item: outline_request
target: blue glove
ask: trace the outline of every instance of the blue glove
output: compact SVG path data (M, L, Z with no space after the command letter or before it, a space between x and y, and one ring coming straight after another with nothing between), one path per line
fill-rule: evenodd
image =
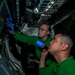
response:
M6 22L6 26L8 26L11 30L12 31L14 32L14 28L13 23L12 23L8 21Z

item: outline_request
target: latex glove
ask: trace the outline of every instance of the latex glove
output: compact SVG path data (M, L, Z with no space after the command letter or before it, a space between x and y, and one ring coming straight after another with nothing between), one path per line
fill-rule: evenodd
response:
M12 23L8 21L6 22L6 26L8 26L13 33L14 31L14 27L13 23Z

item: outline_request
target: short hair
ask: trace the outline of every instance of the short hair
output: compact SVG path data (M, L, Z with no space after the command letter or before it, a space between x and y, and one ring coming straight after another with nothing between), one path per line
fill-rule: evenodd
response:
M41 23L39 27L44 24L48 26L49 28L48 29L51 33L51 25L48 23Z
M73 42L71 38L67 35L63 34L61 34L61 43L64 44L62 43L68 44L69 48L70 51L73 45Z

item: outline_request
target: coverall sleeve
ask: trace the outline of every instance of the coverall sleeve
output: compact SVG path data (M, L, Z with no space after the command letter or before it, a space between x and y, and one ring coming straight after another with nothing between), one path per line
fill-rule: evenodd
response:
M23 42L31 44L34 44L36 42L35 37L37 36L28 36L23 34L19 32L16 32L14 36L15 39L20 41Z

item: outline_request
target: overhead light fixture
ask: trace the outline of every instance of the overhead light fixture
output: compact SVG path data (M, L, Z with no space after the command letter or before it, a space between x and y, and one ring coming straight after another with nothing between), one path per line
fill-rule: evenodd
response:
M41 14L41 16L45 16L45 14Z
M48 8L44 11L48 11L49 9Z
M20 4L18 2L15 4Z
M54 1L52 1L51 4L54 4Z
M54 0L51 0L51 4L54 4Z
M50 8L52 6L50 5L47 7Z
M34 12L37 13L39 12L37 7L36 9L35 7Z

